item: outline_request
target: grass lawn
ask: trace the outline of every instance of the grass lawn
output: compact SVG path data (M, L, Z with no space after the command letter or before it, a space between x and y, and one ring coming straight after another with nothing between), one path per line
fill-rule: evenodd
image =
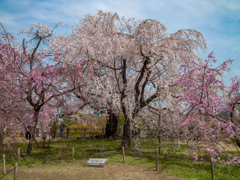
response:
M82 139L76 140L61 139L61 141L54 141L46 142L45 147L39 149L34 146L31 157L25 158L22 157L22 161L18 163L18 179L84 179L167 179L195 179L204 180L211 179L211 171L209 159L207 157L205 162L196 162L192 159L187 157L185 153L189 148L181 141L181 148L177 149L170 146L170 141L168 148L163 148L162 153L159 157L159 172L156 171L156 154L157 140L141 140L141 145L140 152L132 151L133 145L125 152L125 162L123 162L122 152L117 152L116 150L120 144L121 140L95 139L88 140ZM217 163L214 165L215 171L215 180L240 180L240 165L230 166L222 165ZM99 168L87 167L83 165L89 158L110 158L110 164L103 168ZM13 164L17 163L17 159L11 158L9 149L0 149L1 153L7 155L7 159L8 163ZM15 143L15 149L20 146L21 152L26 152L27 144L24 140L20 143ZM106 152L93 152L85 151L88 149L100 149L109 150ZM71 163L72 151L73 146L75 151L74 155L75 159L75 163ZM13 179L13 172L3 178L4 180ZM13 168L12 166L7 164L7 172ZM2 177L2 163L1 164L0 171ZM230 153L238 153L232 150L231 149ZM41 141L39 145L43 145ZM2 155L0 161L2 162Z

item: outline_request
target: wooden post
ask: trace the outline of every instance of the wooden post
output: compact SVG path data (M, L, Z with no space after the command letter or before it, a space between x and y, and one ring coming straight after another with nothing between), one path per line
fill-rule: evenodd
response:
M74 148L72 148L72 163L74 163Z
M124 147L122 147L123 158L123 162L125 162L125 156Z
M70 136L70 130L71 129L67 128L67 138L71 137Z
M156 171L159 171L159 163L158 152L157 150L156 157Z
M6 174L5 163L5 155L3 153L3 174Z
M84 130L84 138L88 137L87 136L87 127L85 127Z
M18 148L18 162L20 162L20 148Z
M214 171L214 166L212 156L210 160L211 160L211 170L212 176L212 180L215 180Z
M14 180L17 180L17 176L18 164L16 162L14 172Z

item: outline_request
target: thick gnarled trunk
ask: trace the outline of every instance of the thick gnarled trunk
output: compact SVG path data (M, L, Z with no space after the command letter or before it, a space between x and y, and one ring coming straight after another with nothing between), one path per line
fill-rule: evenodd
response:
M35 132L35 127L31 127L30 130L30 138L28 146L27 153L29 155L31 155L31 153L33 146L33 139L34 141L33 135Z
M125 121L124 127L123 130L123 136L121 144L118 149L118 150L122 150L122 148L123 146L126 151L130 146L132 141L132 134L130 120L127 118Z
M113 113L111 109L107 111L109 112L108 113L109 117L107 121L105 133L105 136L108 138L112 136L114 138L112 139L117 139L118 137L118 132L117 134L118 127L119 117L115 114Z
M40 148L40 145L35 137L35 134L34 136L36 128L35 127L31 127L34 129L30 139L29 142L27 152L28 155L31 155L31 153L33 146L33 140L36 144L37 148Z
M29 127L30 137L29 143L28 145L27 154L30 155L31 155L31 153L33 146L33 142L34 140L39 148L39 144L37 143L37 139L36 141L34 134L35 136L36 126L32 126L34 127ZM38 116L39 112L35 112L34 115L34 121L37 126L38 119Z
M31 137L29 141L27 152L28 155L31 155L31 153L33 145L33 137Z

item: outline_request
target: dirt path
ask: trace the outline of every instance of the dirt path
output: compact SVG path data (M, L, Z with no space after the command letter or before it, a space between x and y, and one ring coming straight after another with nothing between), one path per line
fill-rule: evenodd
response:
M179 178L172 176L159 172L153 171L153 169L149 169L133 165L122 164L114 163L107 166L103 168L87 167L83 167L79 165L74 165L70 164L64 165L39 165L32 167L20 167L18 171L18 179L21 180L157 180L161 179L166 180L179 180ZM9 177L13 177L12 173Z

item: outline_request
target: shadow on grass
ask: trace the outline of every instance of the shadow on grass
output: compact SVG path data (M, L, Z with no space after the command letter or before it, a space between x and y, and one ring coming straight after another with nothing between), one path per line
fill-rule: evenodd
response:
M74 158L80 162L82 162L90 158L109 158L114 160L111 162L123 163L122 156L122 152L116 150L119 146L120 142L119 140L115 141L106 139L92 139L88 140L82 139L71 140L67 139L61 139L61 141L50 141L45 143L45 148L34 148L32 152L32 156L25 160L19 163L19 166L30 165L34 163L49 164L57 164L63 161L70 163L72 155L72 148L74 148ZM164 150L169 154L160 155L159 160L160 173L170 173L176 176L186 178L209 179L211 172L209 157L204 157L204 162L196 162L192 159L186 157L184 153L189 149L186 145L181 145L181 149L169 148ZM156 167L156 152L152 150L152 146L151 142L144 142L140 152L130 151L134 147L133 143L125 153L126 157L126 163L133 164L150 167L152 169ZM215 164L215 171L216 179L233 179L237 180L240 175L240 166L228 166L217 164ZM21 144L19 143L14 145L17 147L21 147L21 152L27 151L27 144ZM97 149L110 150L105 152L101 152L87 151L87 149ZM10 154L10 151L7 149L1 149L2 154ZM40 146L42 147L42 142L40 142ZM233 151L232 154L236 154Z

